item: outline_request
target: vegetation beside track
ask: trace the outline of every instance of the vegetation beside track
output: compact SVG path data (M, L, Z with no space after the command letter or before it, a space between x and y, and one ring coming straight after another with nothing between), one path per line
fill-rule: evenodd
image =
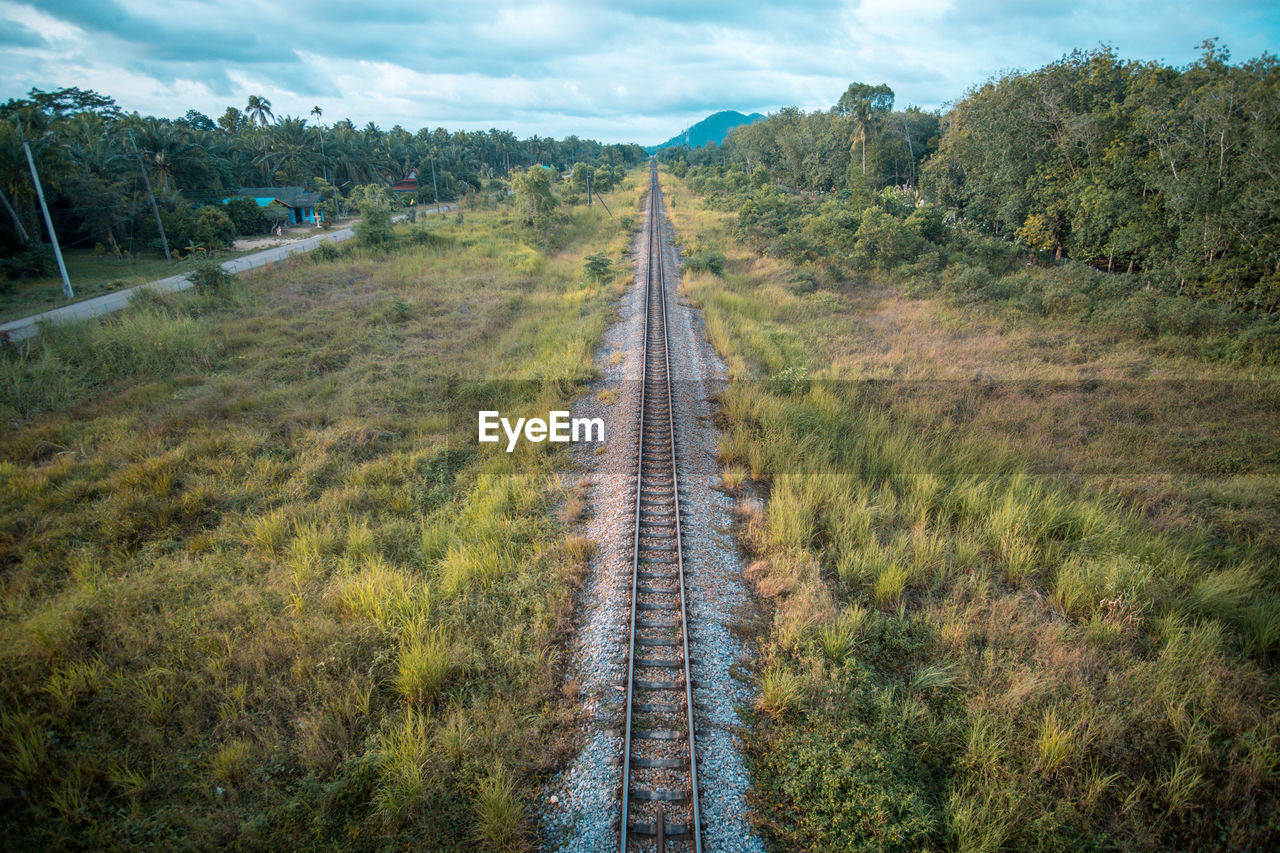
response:
M527 790L572 747L574 702L562 692L558 655L588 548L561 523L581 504L560 485L564 455L527 442L513 454L475 449L476 409L499 408L516 417L563 406L593 371L592 352L611 319L623 277L584 272L585 257L603 254L623 273L631 231L598 207L576 207L548 233L531 234L507 205L397 227L390 248L330 247L271 269L181 294L148 298L100 322L46 329L31 347L0 360L0 518L3 595L0 599L0 793L7 847L368 849L430 845L441 850L518 849L531 840ZM635 209L644 183L633 178L609 199L615 213Z
M768 613L759 635L759 711L748 731L756 816L766 837L780 850L1274 849L1280 829L1280 718L1274 673L1280 635L1279 388L1274 368L1209 361L1143 341L1108 337L1064 321L1000 312L921 293L885 273L815 287L788 265L748 250L733 238L732 214L713 210L672 175L663 176L668 203L689 255L718 260L684 276L683 292L703 310L709 337L731 367L722 413L725 488L741 494L742 540L754 557L749 571Z

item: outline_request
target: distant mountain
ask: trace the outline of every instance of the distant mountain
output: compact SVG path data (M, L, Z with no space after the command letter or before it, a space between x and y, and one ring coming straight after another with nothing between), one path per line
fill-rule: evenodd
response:
M747 115L731 110L715 113L691 126L688 130L659 145L645 147L649 154L668 147L687 145L694 148L701 147L713 142L720 144L730 130L739 126L764 120L765 116L758 113Z

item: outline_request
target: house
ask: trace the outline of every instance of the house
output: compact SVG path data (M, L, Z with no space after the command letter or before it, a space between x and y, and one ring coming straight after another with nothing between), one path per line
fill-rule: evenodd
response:
M412 170L406 179L396 182L392 187L392 191L397 194L413 194L417 192L418 188L418 182L416 170Z
M257 188L244 188L236 192L237 197L252 198L259 207L265 208L274 204L282 206L290 212L289 223L294 224L310 223L317 224L316 205L321 202L322 196L318 193L306 192L303 187L261 187Z

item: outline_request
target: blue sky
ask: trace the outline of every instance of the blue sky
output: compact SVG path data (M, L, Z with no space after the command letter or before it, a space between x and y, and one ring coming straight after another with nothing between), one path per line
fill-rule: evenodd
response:
M359 125L512 130L520 135L583 136L609 141L658 143L717 109L772 112L786 105L823 110L853 81L890 84L900 106L940 107L1004 68L1036 68L1074 49L1110 43L1125 57L1182 65L1195 60L1201 40L1217 36L1237 61L1280 51L1280 2L1094 2L1040 4L1019 0L874 0L789 3L724 0L703 3L561 2L489 0L388 0L368 6L310 0L300 3L259 0L38 0L0 0L0 101L29 91L79 85L113 96L127 110L175 117L194 107L215 118L230 104L242 108L250 93L267 97L278 115L306 115L319 104L325 123L347 116Z

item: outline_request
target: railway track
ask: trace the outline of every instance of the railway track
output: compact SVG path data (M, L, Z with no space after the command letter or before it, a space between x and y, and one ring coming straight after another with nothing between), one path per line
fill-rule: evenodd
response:
M667 323L667 294L662 234L664 215L656 168L651 171L647 233L645 333L636 480L629 651L627 656L626 711L621 787L620 850L701 851L694 716L680 518L680 501Z

